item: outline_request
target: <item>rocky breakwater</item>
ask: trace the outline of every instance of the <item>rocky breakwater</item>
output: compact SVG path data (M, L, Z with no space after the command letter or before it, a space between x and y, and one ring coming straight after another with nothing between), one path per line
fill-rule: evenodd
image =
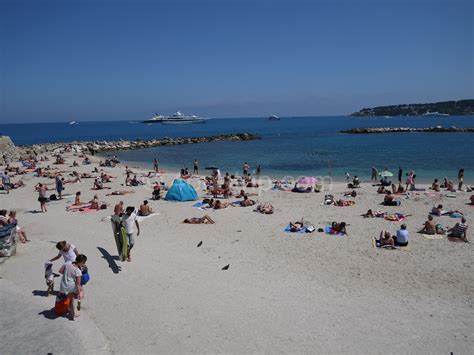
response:
M19 152L17 148L13 143L10 137L0 135L0 162L3 163L9 163L15 161L19 158Z
M82 142L60 143L51 143L32 145L19 146L20 152L22 156L27 156L33 154L51 153L56 154L66 151L71 151L79 153L88 153L110 151L143 149L171 145L191 144L220 141L244 141L260 139L257 134L243 132L245 133L237 133L225 134L201 137L184 137L172 138L166 137L161 139L145 140L138 139L132 140L106 141Z
M440 133L474 133L474 128L462 128L451 126L453 127L447 127L438 126L434 127L421 128L399 127L394 127L372 128L355 128L341 131L341 133L356 134L370 134L393 133L404 133L417 132Z

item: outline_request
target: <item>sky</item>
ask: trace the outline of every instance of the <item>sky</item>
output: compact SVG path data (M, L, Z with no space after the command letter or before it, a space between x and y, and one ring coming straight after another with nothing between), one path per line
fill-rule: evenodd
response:
M473 6L470 0L328 0L322 1L284 0L193 0L158 1L82 0L43 1L0 0L0 123L67 121L130 120L147 119L155 113L170 114L179 109L186 113L215 118L235 117L296 116L344 115L371 106L474 98L473 43Z

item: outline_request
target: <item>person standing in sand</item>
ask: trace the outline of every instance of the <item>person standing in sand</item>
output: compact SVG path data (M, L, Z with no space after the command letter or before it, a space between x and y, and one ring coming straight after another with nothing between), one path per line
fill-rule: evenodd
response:
M462 187L464 180L464 169L460 169L458 173L458 190L462 191Z
M62 197L62 192L64 188L63 184L63 180L61 174L58 174L56 177L56 190L58 194L58 198L61 199Z
M83 295L83 286L81 285L82 269L83 269L88 258L84 255L81 254L76 257L74 261L65 264L59 269L59 273L63 275L60 285L60 292L67 295L69 302L69 316L70 320L73 320L79 316L79 313L76 313L74 305L74 300L77 296L78 302L81 302Z
M119 203L115 205L114 210L114 214L120 217L122 217L124 213L124 205L123 201L120 201Z
M64 262L66 263L75 261L76 258L79 253L76 247L73 245L65 241L61 241L56 244L56 247L59 251L58 255L50 260L50 262L53 262L58 259L62 257L64 258Z
M40 183L39 183L36 188L39 194L38 199L39 203L40 201L41 212L47 212L46 205L47 198L46 195L47 187L44 185Z
M401 183L402 181L402 179L403 171L401 167L399 167L398 172L398 182Z
M154 170L157 174L159 170L158 159L157 161L156 156L153 161L154 169Z
M6 170L2 176L2 182L3 188L9 195L10 186L11 188L11 183L10 178L8 174L8 170L7 172Z
M248 163L246 161L243 166L243 176L246 177L248 176L248 174L250 167Z
M378 171L375 166L373 166L371 172L371 181L377 181L378 179Z
M199 171L198 167L198 163L199 164L197 159L195 159L193 163L193 173L194 175L198 175L199 174L198 169Z
M139 224L137 220L137 216L135 212L135 208L132 206L127 206L125 213L122 218L123 225L127 234L128 242L128 256L127 261L131 262L131 249L133 248L135 241L135 231L134 226L138 227L137 228L137 236L141 235L140 234L140 229Z

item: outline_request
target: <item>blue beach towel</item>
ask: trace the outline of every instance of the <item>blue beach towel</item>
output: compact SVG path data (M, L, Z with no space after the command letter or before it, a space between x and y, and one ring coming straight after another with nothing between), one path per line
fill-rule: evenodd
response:
M200 202L193 204L192 207L202 207L206 205L208 205L208 204L201 202Z
M306 228L309 226L305 224L302 226L305 227L301 230L296 232L292 232L291 229L291 227L289 223L284 229L284 232L288 233L305 234L306 234Z
M346 234L342 233L333 233L331 232L332 228L331 226L325 226L325 233L329 235L343 236Z

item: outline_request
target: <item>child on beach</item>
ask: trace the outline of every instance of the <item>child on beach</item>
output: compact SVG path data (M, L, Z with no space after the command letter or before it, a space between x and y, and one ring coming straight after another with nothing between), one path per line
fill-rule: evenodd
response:
M47 295L52 294L53 294L54 290L54 278L56 274L54 274L52 269L53 263L49 261L45 263L45 281L48 288L47 291Z
M60 286L60 292L68 296L69 302L69 317L72 321L80 315L75 310L74 304L74 300L76 297L80 303L83 296L82 290L81 280L82 274L82 270L85 266L87 259L86 255L79 254L76 258L74 262L70 263L66 263L60 268L59 272L63 275Z

